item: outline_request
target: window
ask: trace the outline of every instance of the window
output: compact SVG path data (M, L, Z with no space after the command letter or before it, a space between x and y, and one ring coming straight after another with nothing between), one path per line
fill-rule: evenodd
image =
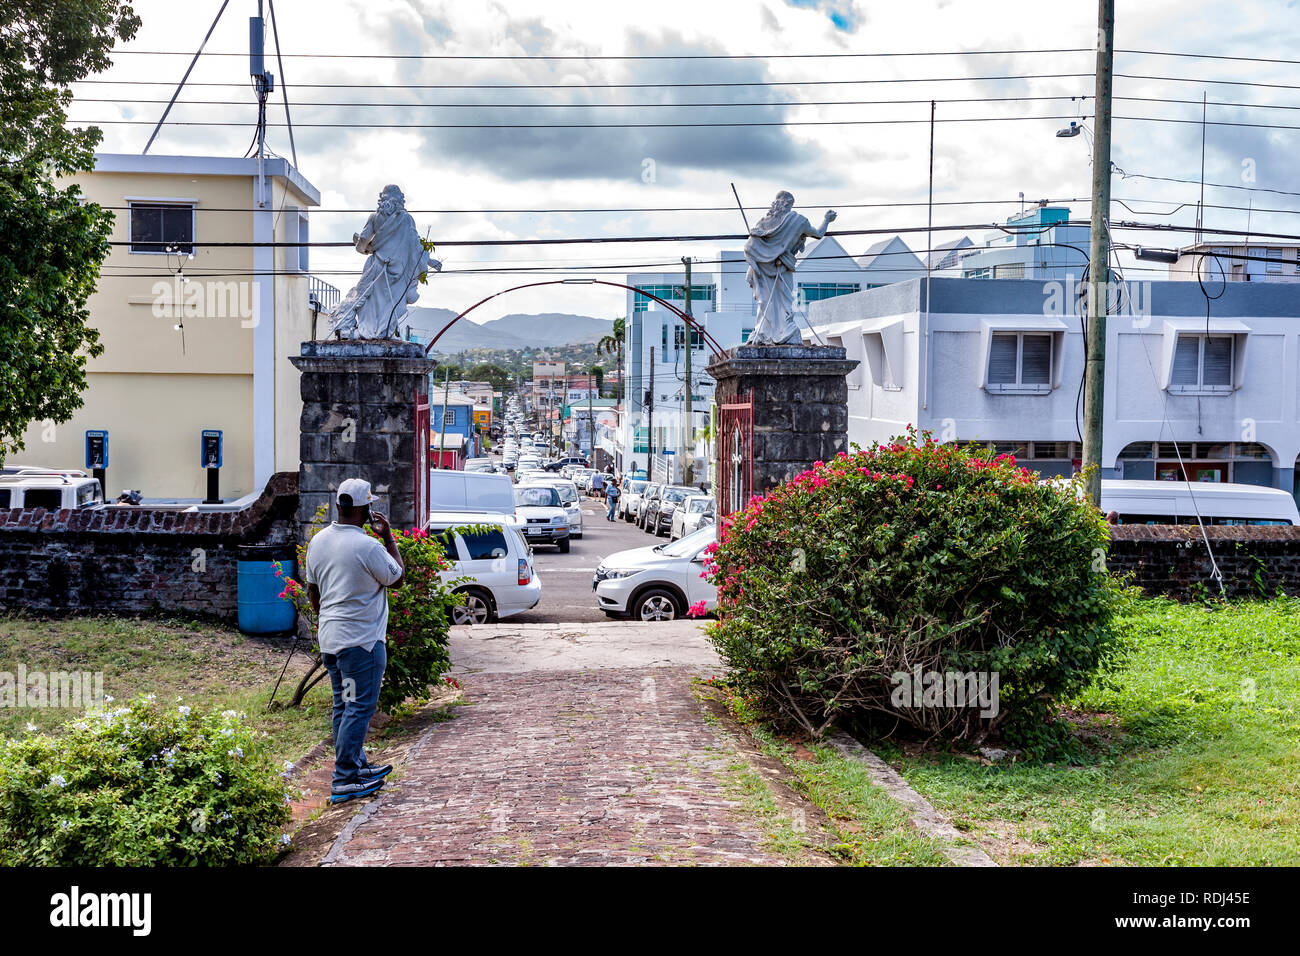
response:
M309 258L310 246L306 244L309 242L309 233L308 218L305 213L299 212L298 217L298 226L297 241L303 245L298 246L297 255L299 272L309 272Z
M1024 262L1017 262L998 265L994 266L993 273L993 278L1018 279L1023 279L1025 272Z
M1049 389L1051 384L1052 360L1052 334L1010 333L993 333L991 340L987 381L991 390L998 391L1030 390L1037 391Z
M509 552L507 543L503 531L497 527L483 532L473 533L461 531L461 539L466 546L467 560L492 560L507 557Z
M443 413L443 425L456 425L456 420L455 411L450 409Z
M752 327L746 329L742 329L741 334L741 344L747 343L753 331ZM1298 269L1300 269L1300 264L1298 264Z
M645 285L638 287L638 292L634 296L634 312L646 312L653 300L639 293L643 291L668 301L684 301L685 289L683 285ZM711 284L691 284L691 302L706 302L710 304L710 312L715 301L715 286Z
M1229 335L1189 335L1183 334L1178 336L1174 352L1170 388L1175 391L1216 390L1231 390L1234 355L1234 337Z
M23 507L28 509L41 508L51 511L56 511L62 509L62 494L60 489L30 489L25 489Z
M1268 260L1275 260L1266 263L1266 272L1270 274L1281 274L1283 270L1283 261L1282 263L1283 250L1279 248L1267 249Z
M856 283L837 283L826 282L822 283L798 283L797 290L798 303L802 306L814 301L818 301L856 292L860 290L860 285Z
M129 202L130 253L165 254L173 244L178 252L187 253L193 252L195 208L192 204Z
M985 268L976 268L963 271L963 278L972 279L986 279L993 278L993 270L990 266Z
M0 489L0 509L9 509L11 506L11 490L6 488L7 489Z

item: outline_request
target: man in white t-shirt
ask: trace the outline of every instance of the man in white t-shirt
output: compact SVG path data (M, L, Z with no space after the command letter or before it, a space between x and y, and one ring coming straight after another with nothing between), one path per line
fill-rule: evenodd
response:
M329 674L333 691L333 736L336 753L331 799L332 804L372 794L381 788L392 766L370 766L363 745L370 721L375 712L386 664L387 588L402 586L405 567L386 516L369 509L376 499L367 480L353 478L344 480L337 490L338 519L312 537L307 549L304 574L310 600L317 615L317 635L323 663ZM383 543L366 533L366 523L380 536Z

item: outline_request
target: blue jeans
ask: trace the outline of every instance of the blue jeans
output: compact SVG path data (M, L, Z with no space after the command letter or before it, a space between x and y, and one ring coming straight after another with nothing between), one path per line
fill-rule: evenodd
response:
M379 640L370 652L361 647L346 648L337 654L322 654L322 662L329 675L333 692L332 732L336 754L333 782L335 786L360 782L360 768L367 765L363 747L369 723L376 710L381 685L387 662L386 644Z
M618 497L612 497L608 499L608 514L607 516L609 520L613 520L615 516L615 509L618 501Z

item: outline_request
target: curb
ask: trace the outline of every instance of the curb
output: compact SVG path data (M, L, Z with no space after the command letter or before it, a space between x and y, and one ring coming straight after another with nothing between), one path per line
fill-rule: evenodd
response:
M827 736L826 741L843 755L864 765L874 783L909 811L913 827L941 845L941 853L955 865L967 867L995 867L999 865L979 846L958 845L969 838L956 829L948 818L935 809L925 798L916 791L889 765L855 739L841 731Z

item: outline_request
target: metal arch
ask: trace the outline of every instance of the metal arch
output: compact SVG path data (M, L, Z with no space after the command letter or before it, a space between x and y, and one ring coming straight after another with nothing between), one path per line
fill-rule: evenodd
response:
M668 301L642 289L606 280L594 279L566 280L550 280L528 283L502 290L479 301L452 319L437 333L426 347L425 352L429 353L440 337L458 321L480 306L503 294L528 288L557 284L582 285L597 284L620 288L638 293L660 303L700 334L701 338L709 348L715 358L722 356L723 350L716 340L691 316Z

